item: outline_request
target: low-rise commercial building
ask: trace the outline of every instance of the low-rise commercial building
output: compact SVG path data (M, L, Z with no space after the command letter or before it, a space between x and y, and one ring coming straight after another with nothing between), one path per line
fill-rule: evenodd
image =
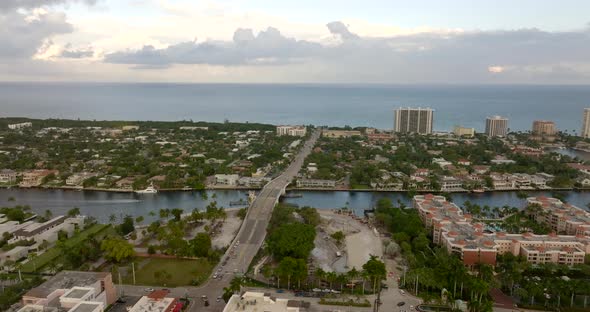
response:
M23 305L33 305L69 311L92 311L102 311L107 306L115 302L116 298L116 291L112 279L111 273L100 272L61 271L39 286L32 289L23 295L22 300Z
M165 290L158 290L153 292L146 296L142 296L137 302L134 306L129 309L128 312L145 312L149 311L160 312L174 312L181 311L182 307L182 303L176 298L168 297L169 291Z
M252 292L248 291L241 295L233 295L224 308L223 312L252 312L256 311L275 312L298 312L309 311L310 303L305 301L286 299L277 298L268 293Z
M361 132L357 130L324 130L322 131L322 135L323 137L332 138L346 138L354 136L361 136Z

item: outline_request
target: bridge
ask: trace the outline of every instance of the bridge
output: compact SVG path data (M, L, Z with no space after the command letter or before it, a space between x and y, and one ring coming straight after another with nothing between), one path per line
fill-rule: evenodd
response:
M215 273L220 269L223 277L216 279L212 279L193 293L196 297L207 295L210 303L210 307L204 307L202 302L197 299L195 303L198 311L223 311L224 301L216 302L215 298L223 294L223 288L228 286L236 273L246 273L251 262L264 242L266 231L273 209L278 202L280 197L285 191L287 186L299 172L306 158L310 153L320 135L320 130L315 130L291 163L283 173L265 185L256 198L249 207L248 212L236 237L215 269Z

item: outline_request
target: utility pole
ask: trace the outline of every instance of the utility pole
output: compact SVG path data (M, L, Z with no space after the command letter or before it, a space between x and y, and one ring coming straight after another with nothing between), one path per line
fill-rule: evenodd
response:
M133 283L135 286L136 282L136 277L135 273L134 262L132 262L132 267L133 279Z

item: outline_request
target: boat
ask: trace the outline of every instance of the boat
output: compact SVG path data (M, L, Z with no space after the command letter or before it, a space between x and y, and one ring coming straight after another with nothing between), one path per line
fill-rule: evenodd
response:
M473 193L482 193L485 191L482 189L475 189L474 188Z
M135 191L135 193L140 194L154 194L158 193L157 189L153 186L153 182L151 185L146 188L147 189Z

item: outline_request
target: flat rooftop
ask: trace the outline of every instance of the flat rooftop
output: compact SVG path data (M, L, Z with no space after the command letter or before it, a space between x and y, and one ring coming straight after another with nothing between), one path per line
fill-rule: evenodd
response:
M80 299L93 290L88 288L83 288L75 287L62 296L68 298Z
M45 298L54 291L58 289L70 289L77 286L80 287L89 286L108 276L111 273L101 272L91 272L69 271L62 271L39 286L28 291L25 296L40 298Z
M94 311L99 307L101 306L101 303L95 302L83 302L79 304L72 309L67 312L90 312Z

